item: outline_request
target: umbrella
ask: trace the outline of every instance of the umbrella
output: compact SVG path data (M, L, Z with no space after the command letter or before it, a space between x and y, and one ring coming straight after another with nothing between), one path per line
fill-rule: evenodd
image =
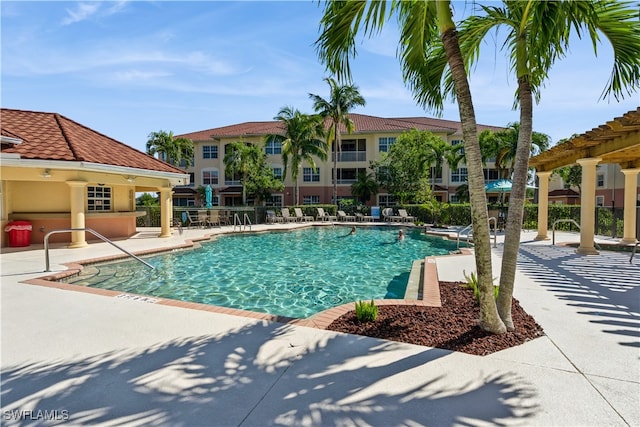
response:
M212 199L213 191L211 186L209 185L207 185L205 189L205 196L206 206L207 208L211 208L212 206Z
M491 181L485 184L485 191L488 193L507 193L511 192L512 186L512 181L505 179L499 179L501 180ZM536 187L527 184L527 188L534 188Z

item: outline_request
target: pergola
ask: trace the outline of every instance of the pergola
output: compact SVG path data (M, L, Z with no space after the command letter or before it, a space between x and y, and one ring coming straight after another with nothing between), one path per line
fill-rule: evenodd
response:
M537 240L548 239L547 231L548 225L548 195L549 177L554 169L578 163L582 167L580 237L580 245L576 252L584 254L598 254L594 246L596 171L597 164L618 163L625 177L624 184L624 229L621 244L636 244L636 202L638 190L638 175L640 171L640 107L597 127L554 147L530 159L530 166L535 167L539 182L538 231Z

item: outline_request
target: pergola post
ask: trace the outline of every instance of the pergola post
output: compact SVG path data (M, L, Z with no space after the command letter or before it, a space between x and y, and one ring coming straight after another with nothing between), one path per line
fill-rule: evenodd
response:
M623 244L634 244L637 242L636 235L636 217L637 177L640 172L640 168L633 169L621 169L625 177L624 188L624 224L623 237L620 243Z
M599 254L594 245L595 229L595 200L596 178L596 166L602 159L598 157L594 158L588 158L578 159L577 163L581 165L582 169L581 197L580 234L580 245L576 251L578 254L593 255Z
M172 201L172 190L170 187L160 188L161 231L159 238L160 237L171 237L171 224L173 208Z
M534 240L548 240L548 197L549 179L552 171L546 171L540 172L536 171L539 186L538 193L538 233Z

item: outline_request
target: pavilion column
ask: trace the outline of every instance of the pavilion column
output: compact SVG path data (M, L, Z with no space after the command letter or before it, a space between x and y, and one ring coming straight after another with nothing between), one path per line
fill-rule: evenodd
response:
M535 238L535 240L548 240L548 197L549 179L552 171L546 171L540 172L536 171L536 175L538 178L539 189L538 190L538 234Z
M637 177L640 172L640 168L633 169L621 169L625 177L624 188L624 223L623 238L620 243L623 244L634 244L637 242L636 237L636 213L637 209L636 205L637 189Z
M173 211L172 198L172 193L173 193L171 188L161 188L160 191L161 220L161 233L159 237L171 237L171 223Z
M85 229L85 220L86 188L87 182L83 181L66 181L70 188L70 198L71 228L76 229ZM80 248L88 246L86 240L84 231L73 231L71 234L71 242L68 248Z
M576 161L582 168L581 197L580 238L580 245L576 252L580 254L591 255L600 254L594 247L595 227L595 200L596 178L596 166L603 159L599 158L583 158Z

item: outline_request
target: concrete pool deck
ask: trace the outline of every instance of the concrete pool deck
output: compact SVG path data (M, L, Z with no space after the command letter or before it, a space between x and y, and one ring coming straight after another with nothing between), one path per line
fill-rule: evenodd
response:
M579 256L570 248L533 241L536 233L523 231L515 294L523 307L543 326L546 335L528 343L484 357L333 332L293 324L145 302L131 298L118 298L22 283L44 275L44 251L35 245L27 250L3 250L1 295L2 425L23 425L39 420L43 425L57 420L78 425L218 425L222 426L307 425L640 425L640 295L640 259L629 265L629 253L605 252L598 256ZM152 229L117 244L133 252L180 245L187 240L200 238L212 230L190 229L166 239L154 239ZM64 271L66 262L117 255L118 250L105 243L91 243L87 249L52 248L51 270ZM435 257L439 280L463 280L462 270L473 271L473 256ZM498 247L493 250L494 276L498 276L502 246L499 235ZM577 234L557 233L557 242L578 241ZM254 231L283 227L253 225Z

